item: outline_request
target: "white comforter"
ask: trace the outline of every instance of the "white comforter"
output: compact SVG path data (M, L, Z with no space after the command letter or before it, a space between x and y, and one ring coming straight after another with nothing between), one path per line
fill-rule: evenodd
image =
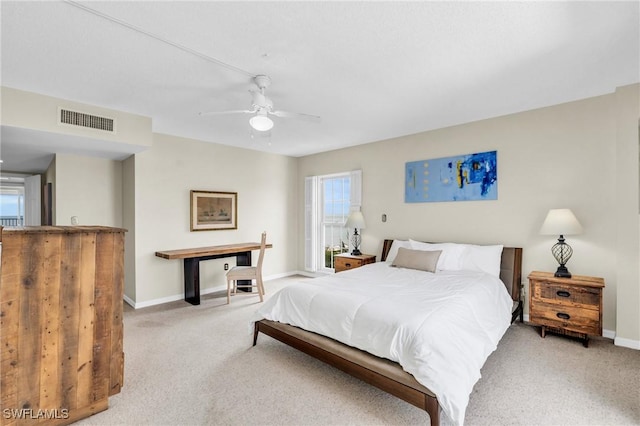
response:
M503 283L497 278L485 273L466 271L432 273L393 267L381 262L333 275L292 284L272 296L257 312L254 321L264 318L292 325L327 336L346 344L397 362L419 382L434 392L444 413L456 424L462 424L471 391L480 376L480 370L490 353L494 351L510 323L512 301Z

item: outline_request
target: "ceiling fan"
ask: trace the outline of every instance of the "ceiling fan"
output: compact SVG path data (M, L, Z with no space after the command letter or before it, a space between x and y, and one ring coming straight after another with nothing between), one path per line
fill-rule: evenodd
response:
M253 78L258 90L248 90L252 95L252 101L251 108L247 110L233 110L217 112L200 112L199 116L230 114L253 114L249 121L252 128L261 132L266 132L272 129L274 124L269 116L274 116L282 118L296 118L315 122L319 122L321 118L318 116L306 114L274 110L273 102L265 94L265 89L269 87L271 83L271 79L265 75L258 75Z

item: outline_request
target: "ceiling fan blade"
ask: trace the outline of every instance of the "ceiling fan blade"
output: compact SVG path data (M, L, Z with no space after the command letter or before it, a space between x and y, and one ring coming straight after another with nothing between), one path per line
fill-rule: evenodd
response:
M269 111L269 113L278 117L285 118L293 118L300 119L308 121L317 122L321 122L321 117L313 115L301 113L288 112L284 111Z
M217 115L238 114L252 114L256 113L256 110L228 110L230 111L208 112L199 112L198 115L201 116Z

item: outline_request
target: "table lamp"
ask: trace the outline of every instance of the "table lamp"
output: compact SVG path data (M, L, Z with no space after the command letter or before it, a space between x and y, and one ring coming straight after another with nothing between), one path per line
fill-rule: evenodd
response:
M579 234L584 230L573 213L570 209L550 209L540 230L540 234L547 235L559 235L558 242L552 246L551 252L559 264L559 267L553 276L565 278L571 278L571 274L565 266L568 261L571 257L573 253L572 248L565 242L564 235L572 235Z
M361 241L361 236L358 232L358 229L364 229L366 226L363 215L360 211L355 211L350 214L345 224L345 227L350 228L354 228L354 233L352 236L351 240L353 247L352 255L361 255L359 248Z

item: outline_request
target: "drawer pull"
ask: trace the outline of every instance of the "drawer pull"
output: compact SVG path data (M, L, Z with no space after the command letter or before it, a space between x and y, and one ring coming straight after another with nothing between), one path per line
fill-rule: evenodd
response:
M561 319L567 320L570 319L570 315L569 314L560 312L561 313L557 313L556 316Z
M570 297L570 292L566 291L560 290L556 292L557 296L562 297Z
M348 268L352 267L351 266L351 264L349 263L345 263L345 266Z

